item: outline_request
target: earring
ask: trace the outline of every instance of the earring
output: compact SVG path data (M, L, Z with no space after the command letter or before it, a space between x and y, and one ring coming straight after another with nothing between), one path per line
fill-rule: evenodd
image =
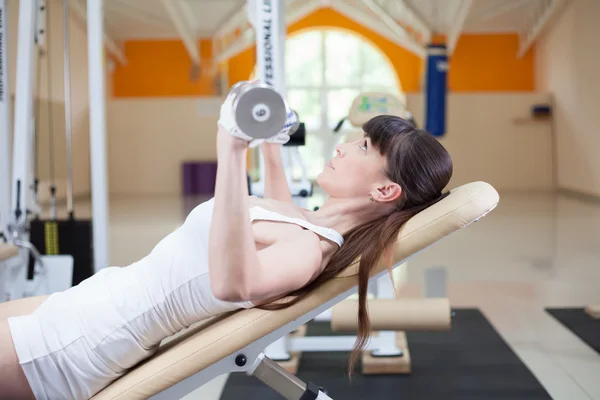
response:
M374 200L372 195L370 195L369 200L373 202Z

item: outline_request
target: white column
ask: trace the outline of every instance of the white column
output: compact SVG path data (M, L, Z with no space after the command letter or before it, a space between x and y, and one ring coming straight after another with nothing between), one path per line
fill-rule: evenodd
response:
M13 144L13 160L12 211L16 210L18 202L21 213L19 219L14 223L24 223L26 218L26 210L31 182L30 160L32 146L30 133L31 123L31 118L33 114L34 66L34 38L36 9L34 1L22 1L19 7L19 16L17 58L17 78L15 94L15 114ZM20 195L17 203L17 182L20 182Z
M11 133L10 135L12 117L11 112L11 95L9 78L8 63L9 52L8 51L8 1L4 0L0 0L0 232L6 232L6 226L9 222L10 218L11 186L10 188L11 176Z
M286 29L284 16L285 8L284 2L268 0L254 0L249 2L249 5L254 5L256 12L256 21L255 25L256 35L256 40L257 78L266 83L272 86L285 98L285 95L284 43Z
M88 61L90 121L90 143L92 210L93 241L94 255L94 264L96 272L109 265L108 220L109 215L107 177L106 126L106 110L105 77L103 65L103 0L87 0Z
M285 5L283 1L259 0L249 0L248 7L254 7L256 39L257 78L270 85L285 98L286 93L285 86L284 51L285 29L284 9ZM289 359L290 355L287 349L286 337L282 337L266 348L265 352L268 357L276 361ZM282 158L284 167L288 165L288 153L282 145ZM261 179L264 183L264 163L261 153L260 166ZM289 183L289 168L285 168Z

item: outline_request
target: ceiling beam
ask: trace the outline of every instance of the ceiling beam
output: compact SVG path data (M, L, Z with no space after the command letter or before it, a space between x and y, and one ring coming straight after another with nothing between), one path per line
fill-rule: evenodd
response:
M216 31L213 36L217 37L221 37L234 30L245 23L248 19L247 6L247 0L242 7L238 8L228 17L225 20Z
M167 12L184 44L185 47L191 59L195 65L200 65L200 57L198 47L198 41L194 34L190 30L187 26L181 11L179 0L160 0L163 6Z
M106 11L107 9L112 13L116 13L128 18L136 20L145 24L162 28L171 28L171 24L169 24L168 20L158 17L152 13L150 13L143 9L135 7L130 4L113 0L104 2Z
M456 13L453 19L454 23L450 27L447 38L448 39L447 46L447 52L448 56L452 55L462 31L472 5L472 0L461 0L460 4Z
M114 57L122 64L126 64L127 60L123 51L119 45L104 31L104 44L109 53ZM80 0L70 0L69 3L70 9L84 26L87 26L87 12L85 6L81 5Z
M424 43L428 43L432 36L432 30L428 23L409 5L407 4L405 0L398 0L390 2L397 8L397 16L395 12L394 17L419 32L423 37L422 39Z
M331 5L335 10L362 25L386 37L390 40L402 47L412 52L422 58L426 56L426 51L424 47L413 39L404 28L403 28L387 14L372 0L363 0L362 2L374 12L379 18L372 17L363 11L342 0L332 0ZM385 25L382 25L381 21L385 22ZM396 27L392 28L395 23Z
M379 4L373 0L362 0L362 3L365 5L387 25L393 32L404 40L414 41L416 45L420 45L412 37L409 32L394 19L390 15L389 11L385 9Z
M473 16L477 23L480 24L488 21L499 16L503 15L523 7L527 5L531 0L513 0L511 1L506 1Z
M519 45L519 49L517 55L518 58L522 58L526 53L552 19L557 15L559 10L566 4L566 0L544 0L536 13L536 17L529 29L520 36Z
M221 50L219 54L214 58L217 63L223 62L233 57L251 47L255 44L255 34L254 30L250 27L245 30L226 48Z
M188 2L186 1L179 0L180 9L185 20L189 28L194 35L194 36L199 37L198 26L198 22L192 9Z
M256 40L255 31L251 26L249 26L241 32L241 33L227 48L221 49L220 53L216 55L215 62L223 62L249 48L255 45ZM286 26L296 22L320 8L322 4L322 0L297 0L286 7L286 13L285 18ZM248 19L248 15L246 13L245 19L241 21L241 24L245 23ZM221 32L221 36L227 33L227 31ZM238 18L235 14L232 18ZM243 10L248 10L245 6ZM218 40L219 36L214 37Z

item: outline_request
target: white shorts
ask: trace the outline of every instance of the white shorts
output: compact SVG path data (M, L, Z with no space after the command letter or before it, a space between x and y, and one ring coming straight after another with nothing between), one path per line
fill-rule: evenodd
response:
M124 268L106 268L74 287L52 295L40 305L33 314L11 318L8 321L18 359L36 399L88 399L116 379L141 360L153 354L158 346L144 346L134 333L136 322L132 316L142 316L136 311L141 304L130 304L131 316L123 312L123 308L115 307L115 302L110 300L111 290L106 286L110 274L124 275L121 283L128 281ZM128 298L143 303L139 285L127 284ZM113 286L112 290L125 290Z

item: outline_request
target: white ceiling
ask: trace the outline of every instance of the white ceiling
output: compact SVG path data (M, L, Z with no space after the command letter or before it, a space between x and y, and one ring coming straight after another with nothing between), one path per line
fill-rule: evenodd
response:
M105 0L105 16L106 26L115 40L165 38L180 38L179 34L172 20L160 0ZM168 0L179 3L186 21L192 32L198 37L209 37L234 13L244 5L245 0Z
M463 32L521 32L527 28L529 22L528 17L537 10L543 0L473 0L463 27ZM451 29L457 8L462 0L406 0L407 4L434 30L445 34ZM391 3L398 3L392 0Z
M522 56L536 39L542 30L570 0L271 0L286 2L286 20L288 24L298 20L322 7L330 7L358 23L362 24L422 57L430 37L435 34L446 34L448 39L448 51L451 56L461 33L495 33L499 32L518 33L520 39L518 55ZM212 38L218 41L216 59L222 61L252 45L254 32L249 26L245 0L104 0L106 31L105 43L110 52L124 63L125 56L117 43L129 39L162 39L167 38L182 39L194 64L200 63L196 42L198 38ZM233 42L222 38L237 28L243 33ZM81 10L86 0L70 0L73 7Z
M142 38L178 38L179 34L160 0L105 0L105 13L107 28L115 40ZM473 0L462 30L464 32L521 32L528 28L535 11L544 0ZM210 37L222 24L245 4L245 0L168 0L180 3L186 20L191 30L199 37ZM447 33L452 25L457 7L462 0L404 0L405 4L429 26L432 31L439 33ZM395 0L374 0L388 11L391 16L397 17L401 10L399 6L402 2ZM329 0L322 0L322 6L328 6Z

